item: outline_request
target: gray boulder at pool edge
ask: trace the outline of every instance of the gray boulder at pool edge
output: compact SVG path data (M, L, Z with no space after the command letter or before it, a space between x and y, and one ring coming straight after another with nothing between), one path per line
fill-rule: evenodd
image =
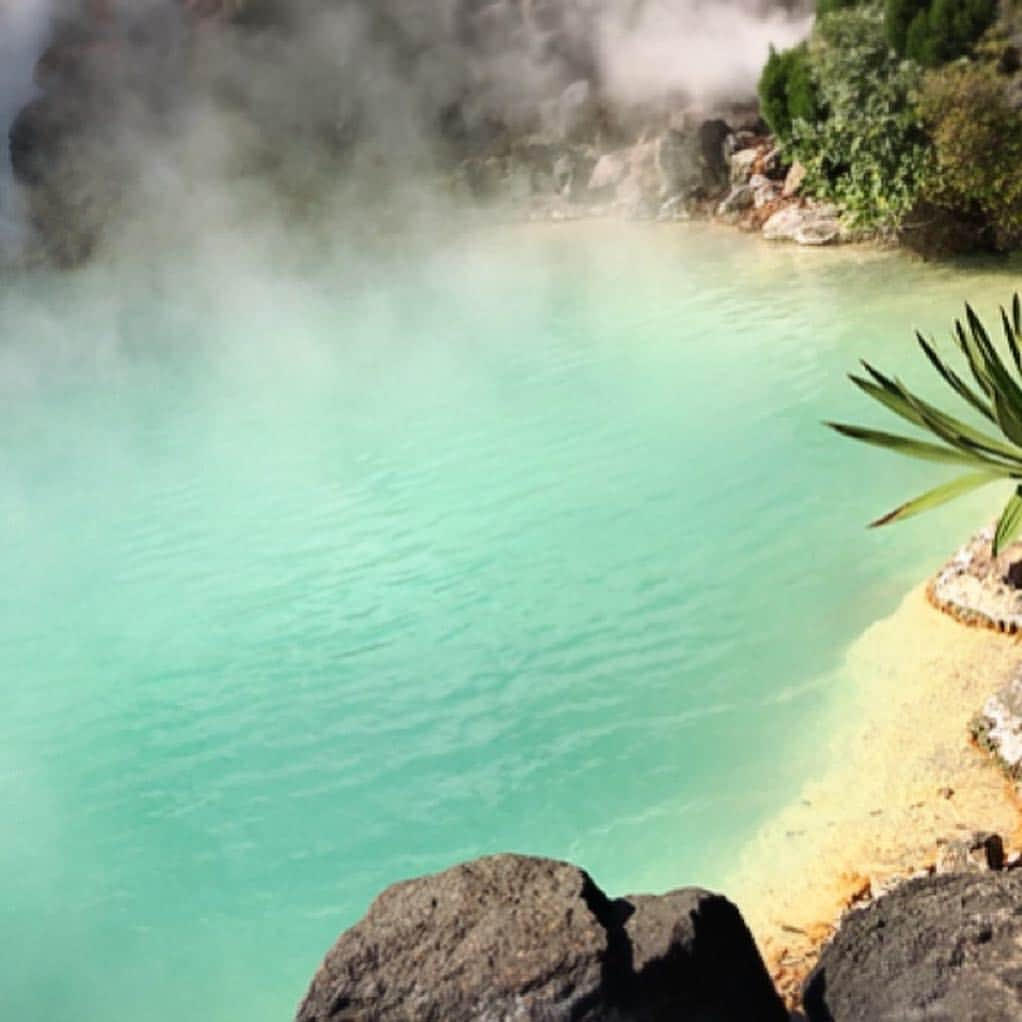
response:
M502 854L477 860L435 875L393 885L378 897L363 920L339 937L317 973L297 1015L297 1022L412 1022L457 1022L469 1020L563 1022L784 1022L788 1017L739 911L724 897L693 888L662 895L608 899L585 872L565 862Z
M909 881L864 909L848 914L806 985L803 1008L811 1022L905 1022L914 1018L931 1022L1019 1022L1022 1010L1022 870L997 872L946 874Z

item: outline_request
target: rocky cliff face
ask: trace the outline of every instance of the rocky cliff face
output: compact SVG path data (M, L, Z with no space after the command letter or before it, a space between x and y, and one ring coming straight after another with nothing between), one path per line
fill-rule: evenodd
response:
M623 88L617 53L639 65L659 24L649 11L688 9L654 0L623 4L606 0L435 0L426 4L404 0L160 0L142 5L109 0L60 19L35 74L42 95L21 112L10 133L12 162L49 255L71 265L88 256L108 226L153 205L153 165L184 181L211 180L226 189L241 181L272 189L272 202L305 211L326 193L354 184L362 205L410 187L452 189L475 200L519 201L523 197L589 199L589 177L600 157L631 149L622 202L642 210L691 195L704 197L707 184L726 192L720 121L739 129L755 120L750 83L715 87L712 102L691 92L692 75L706 74L672 58L670 75L647 77L640 92ZM729 0L714 17L753 19L757 10L790 11L799 3Z

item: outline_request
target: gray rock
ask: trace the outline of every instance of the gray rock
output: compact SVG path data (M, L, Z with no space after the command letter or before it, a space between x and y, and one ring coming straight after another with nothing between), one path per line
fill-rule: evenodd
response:
M496 157L466 159L461 169L464 182L470 194L476 198L489 199L501 194L506 185L506 169L504 161Z
M624 154L627 164L626 174L617 187L615 194L615 204L620 214L630 219L653 219L665 200L673 198L675 194L667 192L658 162L659 146L657 142L638 143Z
M699 128L699 144L704 187L712 191L725 188L730 180L729 154L734 143L733 134L728 124L720 119L712 119L703 122Z
M1022 875L1014 872L978 874L961 873L910 880L870 906L847 915L805 986L804 1007L809 1022L1017 1022L1022 1016Z
M1005 771L1014 779L1022 779L1022 672L1019 672L996 693L988 698L981 712L973 723L973 733L979 743L991 753Z
M658 138L655 151L655 160L660 179L660 197L665 198L675 195L689 196L703 187L703 173L697 141L694 136L670 129Z
M756 192L748 183L734 187L727 197L719 205L717 210L718 216L726 216L747 210L754 205Z
M589 196L587 186L596 163L596 158L593 150L585 146L572 146L562 151L553 162L552 173L554 192L573 202L580 202Z
M935 869L938 874L1000 870L1004 867L1004 846L1001 838L997 833L983 832L974 832L973 834L941 843L938 849Z
M763 173L769 177L782 181L785 179L787 171L782 161L782 153L779 147L775 146L764 154L762 161L762 165Z
M607 153L599 157L588 182L589 190L596 193L613 190L625 177L629 168L626 156L621 153Z
M584 872L567 863L504 854L467 863L440 874L392 886L375 901L364 919L340 937L317 973L296 1017L298 1022L511 1022L686 1022L786 1022L787 1017L753 941L736 908L724 898L696 889L610 901Z
M798 194L801 189L808 171L804 164L796 160L789 169L783 185L782 194L784 198L791 198Z
M576 141L589 138L595 133L598 119L598 108L590 81L582 79L571 83L566 87L558 98L556 106L556 133L561 140Z
M804 246L820 246L832 244L840 240L841 234L841 225L837 219L821 217L807 222L794 232L792 239L797 244Z
M803 207L788 205L771 215L763 227L763 235L766 240L775 241L793 241L802 245L823 245L838 241L841 237L841 225L835 208L830 206L812 207Z
M762 175L753 175L749 181L749 185L753 192L753 197L755 208L760 209L776 201L780 196L780 190L776 183Z
M553 185L556 193L568 198L574 197L577 192L578 167L575 158L570 154L563 154L555 160L553 167Z
M691 219L691 214L682 196L673 196L662 203L655 219L659 222L676 221L686 221Z
M732 184L737 186L748 182L752 175L754 166L759 157L760 153L757 147L737 150L730 158L730 179Z

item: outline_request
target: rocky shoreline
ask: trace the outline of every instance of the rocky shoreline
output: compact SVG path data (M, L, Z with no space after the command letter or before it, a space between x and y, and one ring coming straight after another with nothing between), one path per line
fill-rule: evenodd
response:
M842 222L839 208L800 195L804 169L797 163L788 165L754 114L731 115L731 122L720 117L700 119L687 128L674 128L624 148L604 152L591 146L568 148L538 140L526 147L529 163L512 156L505 160L465 161L452 181L474 200L507 202L518 219L529 221L559 221L583 219L614 219L664 222L707 221L759 234L766 240L816 247L863 239Z
M278 13L274 4L223 3L187 4L183 15L169 3L125 20L110 3L92 3L91 14L58 22L34 72L39 94L15 118L9 136L12 168L26 199L40 258L61 266L80 266L131 221L151 215L155 204L193 203L196 180L220 198L251 187L261 193L260 207L281 209L297 224L353 189L359 208L385 207L413 186L422 201L453 200L465 207L527 221L611 217L633 220L715 220L775 240L815 246L851 239L837 208L801 195L804 169L786 162L767 130L748 87L726 100L666 92L627 102L606 82L600 64L606 13L600 4L568 4L560 13L517 0L487 5L455 3L453 23L436 38L420 38L391 11L352 3L347 20L329 27L344 37L364 34L373 61L404 67L397 84L402 115L423 121L410 142L408 129L395 130L377 111L379 82L366 84L318 50L311 34L326 31L316 20ZM459 57L443 93L428 79L419 90L415 69L432 61L431 48L456 46ZM296 79L316 82L295 109L282 109L277 91L292 90ZM523 80L509 86L496 63L499 46ZM806 5L779 1L759 5L791 16ZM257 88L244 69L255 60L268 80ZM189 184L179 197L164 191L177 175Z
M297 1016L298 1022L375 1019L506 1019L708 1020L802 1019L808 1022L875 1022L882 1018L998 1022L1022 1017L1022 814L1017 785L1022 773L1022 656L1013 638L933 605L934 586L972 570L983 592L1011 602L1018 595L1008 582L1022 547L1011 547L995 570L979 552L990 539L984 530L893 615L872 627L849 653L847 700L838 707L832 757L791 806L772 820L750 844L726 889L736 904L698 889L610 900L575 866L512 856L497 856L390 889L329 952Z

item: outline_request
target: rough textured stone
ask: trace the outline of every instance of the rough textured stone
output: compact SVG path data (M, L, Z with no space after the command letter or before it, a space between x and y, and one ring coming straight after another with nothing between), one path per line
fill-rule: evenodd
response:
M792 239L796 244L804 246L820 246L832 244L840 240L841 232L840 223L834 218L819 218L804 223L794 234Z
M1022 630L1022 544L1013 543L994 558L992 551L994 528L992 524L979 531L937 574L928 587L928 597L940 609L964 623L1014 634Z
M782 208L772 215L763 225L763 235L766 240L775 241L793 241L802 245L820 245L832 243L840 239L841 228L836 209L832 207L803 207L791 205Z
M750 184L736 186L719 205L717 210L718 216L725 216L749 209L755 203L756 191Z
M591 192L599 193L606 191L613 191L625 176L628 170L628 161L625 155L621 153L607 153L599 157L588 182L588 187Z
M723 189L728 185L730 177L730 169L728 157L729 144L733 144L733 134L728 124L720 119L712 119L703 122L699 128L699 143L704 187L712 191Z
M763 235L766 240L774 241L793 240L795 234L804 222L804 218L798 207L790 206L779 210L766 221L763 227Z
M470 1020L562 1022L783 1022L787 1017L739 911L722 897L691 888L659 897L644 896L610 901L584 872L564 862L505 855L480 859L436 875L398 884L381 894L362 921L342 935L324 960L297 1015L298 1022L466 1022Z
M697 889L682 889L660 896L633 896L616 903L631 913L624 924L635 987L629 1010L622 1018L663 1022L721 1022L727 1020L787 1019L763 965L758 950L737 908L723 897Z
M697 140L691 136L671 129L657 139L655 153L656 165L660 178L660 198L666 198L675 195L687 196L702 188L704 179Z
M557 158L553 167L553 181L556 192L567 197L572 195L575 190L575 183L577 179L577 163L570 154L564 154Z
M982 872L1002 869L1004 865L1004 848L1002 839L998 834L987 832L976 832L971 835L943 842L939 847L935 866L937 874L968 872Z
M556 106L556 131L559 138L566 141L576 141L591 137L596 131L599 110L590 82L583 79L574 82L567 86L558 98Z
M730 158L730 176L732 184L736 186L748 183L753 174L755 165L760 155L759 149L755 148L738 149Z
M806 167L801 162L797 161L792 164L788 171L783 185L782 194L784 198L791 198L798 194L803 184L808 172Z
M978 874L961 873L911 880L865 909L848 914L807 983L803 1004L809 1022L905 1022L915 1019L931 1022L1015 1022L1022 1017L1022 875L1016 872Z
M1022 670L996 693L988 698L981 711L972 723L972 732L978 743L992 755L1009 776L1016 780L1022 779Z
M776 201L780 193L778 186L772 181L763 175L755 174L749 179L749 185L753 191L755 209L761 209Z

